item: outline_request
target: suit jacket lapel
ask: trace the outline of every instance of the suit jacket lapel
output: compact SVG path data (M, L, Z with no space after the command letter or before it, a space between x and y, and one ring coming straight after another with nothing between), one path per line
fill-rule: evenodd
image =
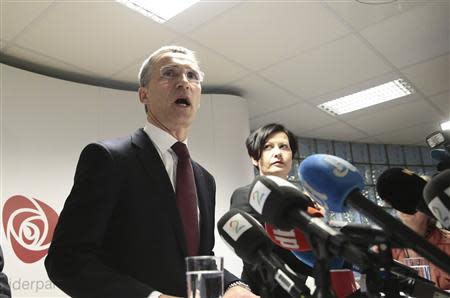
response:
M153 180L156 186L160 187L159 193L164 194L164 196L161 201L163 205L162 208L166 209L181 248L183 255L187 255L187 248L181 220L176 203L176 197L169 177L163 163L157 150L146 133L142 129L138 129L132 136L132 142L136 149L137 158L140 160L148 175L142 179Z

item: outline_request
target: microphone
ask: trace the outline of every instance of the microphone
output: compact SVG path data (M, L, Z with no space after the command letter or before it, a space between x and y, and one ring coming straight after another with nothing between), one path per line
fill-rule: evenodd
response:
M450 170L446 170L434 176L426 185L423 191L423 195L428 206L434 216L445 228L449 229L450 227Z
M299 228L285 229L275 228L272 224L265 223L264 227L269 237L276 245L281 247L292 252L299 260L310 267L314 267L315 262L315 258L308 240L308 238ZM344 262L341 258L333 258L330 262L330 268L335 269L341 269ZM323 217L322 211L311 207L309 207L307 213L315 217ZM318 210L316 212L312 210Z
M292 280L298 278L298 275L290 268L276 255L272 253L273 244L260 223L250 215L237 209L232 209L222 216L217 223L218 233L228 246L245 262L266 268L270 271L275 281L292 297L300 297L306 295L308 298L310 294L309 288L304 285L299 286Z
M318 196L323 200L330 210L336 212L345 212L349 205L373 220L379 225L383 227L385 231L390 237L411 248L421 255L426 258L446 272L450 274L450 257L442 251L434 246L418 235L394 217L386 212L379 206L373 202L365 198L360 192L364 187L363 179L355 167L346 161L338 157L324 154L316 154L307 157L300 165L299 174L301 183L310 191L313 197Z
M432 149L430 152L432 159L433 159L439 162L438 163L436 167L439 172L448 169L450 169L450 154L447 150L441 149Z
M313 268L315 264L315 257L307 238L298 228L295 228L288 230L279 229L268 223L267 222L264 226L269 237L274 243L283 248L291 251L293 255L303 263ZM344 262L342 258L334 258L329 261L330 275L332 287L337 297L338 298L345 298L357 291L357 286L354 277L353 272L347 268L343 268ZM323 215L318 209L317 212L313 212L309 211L308 214L315 214L316 217L323 217Z
M285 229L281 229L272 225L272 224L266 222L264 225L266 231L270 239L278 246L291 251L311 251L311 247L308 241L309 241L307 237L301 230L297 228ZM309 215L313 217L324 217L324 211L323 207L316 205L316 207L312 207L308 206L306 210Z
M281 178L273 176L258 176L254 181L251 187L251 191L249 197L249 205L257 212L262 215L264 221L274 225L283 229L300 228L308 237L310 244L322 245L326 249L327 253L333 256L340 256L349 262L363 269L369 266L367 256L363 253L355 246L349 242L346 236L330 227L320 219L316 217L311 217L306 211L308 207L313 207L311 199L306 196L296 187L287 181Z
M376 188L377 192L381 198L390 204L395 209L404 213L412 215L418 210L432 217L433 215L425 204L423 196L423 190L427 182L422 177L407 169L394 167L386 170L378 177Z
M308 241L306 236L297 228L289 229L279 229L268 223L265 223L264 227L267 234L272 241L272 242L281 247L288 250L293 251L311 251L311 247Z

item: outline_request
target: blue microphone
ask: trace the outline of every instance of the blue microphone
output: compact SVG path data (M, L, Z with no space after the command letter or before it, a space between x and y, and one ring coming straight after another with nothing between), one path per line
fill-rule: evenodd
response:
M313 198L319 199L326 204L330 211L337 212L345 212L349 205L373 220L384 229L386 233L391 239L395 239L399 242L412 249L445 271L450 274L450 257L442 251L428 242L390 214L384 211L380 206L364 197L360 192L364 187L363 179L354 166L339 157L322 154L316 154L308 157L300 163L299 172L300 181Z
M448 150L442 149L432 149L430 152L431 158L439 162L446 161L450 161L450 153L446 151Z
M313 251L291 251L297 258L298 259L302 262L310 267L314 267L316 261L315 258ZM338 258L334 257L336 258L331 259L329 264L329 268L332 269L342 269L344 266L344 261L342 258Z
M364 188L364 181L357 168L352 165L348 162L338 157L324 154L316 154L308 157L301 162L299 170L300 181L305 189L312 197L328 207L328 209L334 212L346 212L348 209L343 200L337 200L332 198L345 198L349 196L350 192L356 189L360 191ZM320 190L327 190L325 192Z

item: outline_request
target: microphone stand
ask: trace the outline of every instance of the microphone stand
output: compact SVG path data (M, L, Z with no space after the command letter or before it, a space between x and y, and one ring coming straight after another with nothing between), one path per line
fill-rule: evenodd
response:
M312 248L316 261L313 270L315 281L316 288L313 294L313 298L333 298L337 297L333 289L329 285L331 284L331 280L329 267L330 257L327 249L324 242L315 240L321 240L310 236L308 240Z

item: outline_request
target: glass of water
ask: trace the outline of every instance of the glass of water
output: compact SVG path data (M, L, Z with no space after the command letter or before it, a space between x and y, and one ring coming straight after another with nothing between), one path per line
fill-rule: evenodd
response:
M186 265L187 269L186 273L187 281L187 298L223 298L223 258L214 256L194 256L186 258Z

